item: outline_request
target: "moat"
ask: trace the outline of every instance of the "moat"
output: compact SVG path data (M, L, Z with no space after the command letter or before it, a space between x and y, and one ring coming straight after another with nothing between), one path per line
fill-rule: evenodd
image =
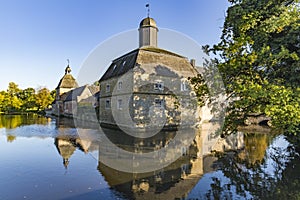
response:
M171 132L161 132L149 139L134 139L121 131L105 129L99 130L98 124L92 123L74 123L72 119L60 118L51 118L35 115L2 115L0 119L0 192L0 199L159 199L268 199L283 198L298 199L297 193L300 189L299 154L299 146L293 141L280 134L270 133L267 129L257 130L251 129L233 136L232 151L228 146L230 142L222 145L224 151L219 153L206 154L210 147L204 148L207 138L201 138L201 131L189 129ZM198 134L198 139L193 140L188 148L180 148L181 156L169 162L158 160L162 158L151 155L153 166L157 166L158 161L164 165L151 169L151 165L143 166L144 161L137 162L137 155L126 161L122 160L128 155L121 155L121 151L136 153L135 155L147 153L163 147L170 146L179 134L183 135L180 141L185 141L183 138ZM129 163L132 167L132 171L112 164L118 162ZM121 150L114 154L116 147Z

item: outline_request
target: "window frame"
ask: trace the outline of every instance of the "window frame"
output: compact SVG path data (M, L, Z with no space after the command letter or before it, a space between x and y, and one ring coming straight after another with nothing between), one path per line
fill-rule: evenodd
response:
M188 84L187 80L182 80L180 85L181 87L181 91L189 91Z
M111 107L111 103L110 99L106 99L105 102L105 109L110 109Z
M155 98L154 101L154 107L159 108L163 108L164 104L164 100L159 98Z
M110 92L110 84L107 83L106 86L106 93Z
M162 81L156 81L154 84L154 90L157 91L163 91L164 89L164 82Z
M117 108L118 110L122 110L123 108L123 100L122 99L118 99L117 102Z
M118 90L122 90L123 86L123 82L122 81L118 81Z

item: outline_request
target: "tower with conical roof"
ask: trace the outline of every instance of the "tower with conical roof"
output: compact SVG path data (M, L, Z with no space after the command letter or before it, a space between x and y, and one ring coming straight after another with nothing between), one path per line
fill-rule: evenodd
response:
M71 73L71 69L69 65L69 63L65 69L65 73L63 77L61 79L57 87L56 88L56 99L59 100L61 95L73 89L78 87L78 83L77 83L75 78L69 73Z
M62 114L64 110L63 105L64 107L63 102L68 95L66 94L69 92L74 89L78 87L78 84L76 80L71 74L71 69L69 65L69 61L68 59L68 64L66 68L65 69L65 73L63 77L60 80L57 87L56 88L56 96L55 100L52 104L52 114L59 116L62 115Z
M73 144L71 140L72 139L69 139L55 138L55 142L54 143L57 149L59 154L62 156L63 160L63 164L66 169L67 169L69 162L70 157L72 156L76 149L76 148Z

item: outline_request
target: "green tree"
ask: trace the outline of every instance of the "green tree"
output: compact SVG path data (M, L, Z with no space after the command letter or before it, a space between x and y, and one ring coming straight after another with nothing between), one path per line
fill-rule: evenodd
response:
M52 90L50 93L51 96L54 100L56 97L56 90Z
M14 96L18 95L21 90L22 89L19 89L17 84L13 82L10 82L8 86L7 92L12 96Z
M18 85L16 83L12 82L10 82L8 86L7 93L5 93L4 99L4 103L5 111L9 111L7 112L13 111L17 111L21 108L22 104L22 100L19 97L19 95L22 90L18 88Z
M252 113L261 113L270 117L274 127L283 129L290 133L295 133L299 132L300 116L300 23L300 11L299 0L228 0L232 5L228 8L220 42L212 47L206 46L203 49L208 53L213 53L215 57L211 60L220 73L224 82L226 89L226 93L230 103L227 111L228 117L226 118L225 131L234 130Z
M25 89L18 93L20 94L18 95L20 99L21 99L23 103L21 109L24 111L28 110L32 110L36 107L35 94L36 96L35 91L33 88L27 88Z
M5 91L1 91L0 94L0 112L4 112L5 110L5 105L4 105L6 93Z
M52 103L54 99L51 95L50 91L46 88L43 88L38 90L35 99L36 97L36 105L38 106L38 110L43 110L47 108Z

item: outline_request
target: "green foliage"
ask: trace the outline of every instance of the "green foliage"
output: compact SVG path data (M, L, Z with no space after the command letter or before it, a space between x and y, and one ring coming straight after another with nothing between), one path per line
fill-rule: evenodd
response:
M244 122L247 116L253 113L261 113L270 117L274 127L283 129L290 133L296 133L299 131L300 117L300 75L300 39L299 35L300 31L300 9L298 0L231 0L232 5L228 8L226 17L220 42L212 47L206 46L203 48L209 53L213 53L216 57L211 61L219 71L221 75L226 88L226 93L229 101L228 116L225 123L226 131L236 130L237 126Z
M46 88L43 88L39 90L38 91L36 95L36 105L38 106L38 110L44 110L44 109L48 108L48 106L52 103L54 99L51 95L50 91Z
M95 86L100 86L100 85L99 81L96 81L92 84Z
M19 93L18 97L23 101L23 105L21 106L21 110L26 111L28 109L34 109L36 107L35 94L36 96L35 91L33 88L28 88L23 90Z
M56 95L56 90L52 90L50 93L51 96L53 100L55 99Z
M0 94L0 112L9 113L14 112L33 111L42 110L46 108L53 102L55 95L55 91L50 92L48 89L44 88L40 89L37 93L34 88L27 88L23 90L19 88L17 84L13 82L10 82L7 91L1 91Z
M20 109L22 105L22 101L18 96L21 90L17 87L19 86L13 82L10 82L6 93L4 93L4 106L3 104L4 111L8 112L12 111L16 111Z
M4 91L1 91L0 94L0 112L3 112L4 110L4 104L6 96L6 95Z
M204 106L206 101L208 97L208 88L206 84L205 85L205 80L203 78L199 73L197 77L195 77L189 78L189 80L195 89L196 94L198 101L199 106Z

